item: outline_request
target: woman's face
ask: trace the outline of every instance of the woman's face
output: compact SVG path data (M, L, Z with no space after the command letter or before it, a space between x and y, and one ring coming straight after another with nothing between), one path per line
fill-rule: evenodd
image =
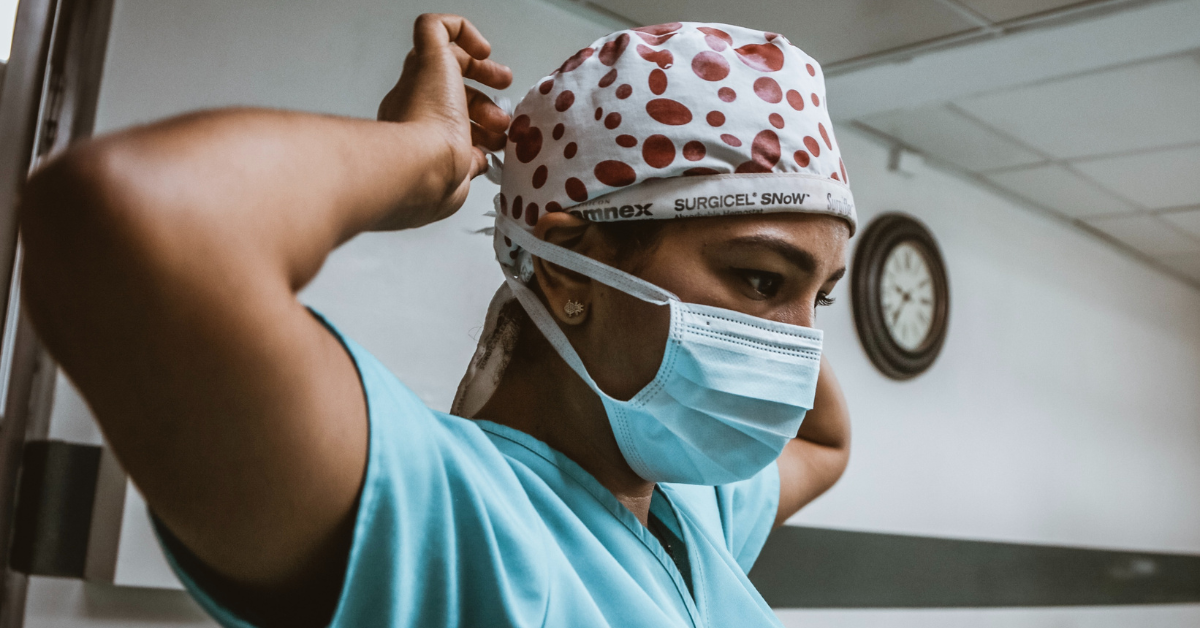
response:
M588 253L676 294L682 301L724 308L788 324L814 328L817 307L831 302L834 288L845 273L847 244L850 233L847 223L835 217L816 214L783 213L745 216L675 220L665 224L657 245L637 254L634 259L613 259L614 249L601 247ZM669 308L649 304L599 283L590 282L587 319L569 332L589 371L607 393L619 399L629 399L653 379L659 367L669 327Z

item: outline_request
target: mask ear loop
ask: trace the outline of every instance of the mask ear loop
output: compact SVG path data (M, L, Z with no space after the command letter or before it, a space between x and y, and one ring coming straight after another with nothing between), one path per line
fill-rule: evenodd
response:
M672 301L680 301L678 297L672 293L637 277L560 246L539 239L506 217L497 216L496 227L516 244L532 254L549 262L577 272L647 302L657 305L667 305Z
M513 276L506 276L506 282L512 292L522 305L526 312L544 336L573 370L599 395L603 397L608 397L598 386L591 377L581 359L565 335L537 297L530 289Z
M497 217L496 227L519 246L546 261L580 273L630 295L656 305L667 305L672 301L678 302L679 298L672 293L646 281L565 248L539 239L506 217ZM559 326L537 297L518 277L506 273L506 282L534 323L563 359L599 396L609 398L592 379L581 359Z

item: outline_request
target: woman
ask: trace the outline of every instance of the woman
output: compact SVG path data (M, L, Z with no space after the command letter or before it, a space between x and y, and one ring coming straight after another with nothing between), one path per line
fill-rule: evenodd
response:
M576 54L530 92L512 119L463 78L500 90L512 80L475 27L458 16L424 15L416 23L413 49L376 122L270 111L230 110L189 115L91 141L51 162L31 179L22 204L26 301L44 341L84 394L115 451L149 503L167 555L193 595L225 626L559 626L778 625L745 575L770 530L834 483L847 463L848 429L844 399L821 351L813 314L844 272L845 249L855 221L815 62L778 35L719 25L671 24L614 33ZM294 298L334 247L366 229L414 229L454 213L491 150L505 153L494 243L508 279L491 306L484 337L450 415L427 409L374 358Z

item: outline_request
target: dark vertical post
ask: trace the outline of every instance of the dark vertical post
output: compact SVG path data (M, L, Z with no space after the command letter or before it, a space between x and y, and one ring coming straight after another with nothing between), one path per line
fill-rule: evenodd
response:
M0 594L0 628L20 628L23 624L27 578L9 567L15 503L25 441L47 436L57 368L19 307L20 252L17 211L20 195L31 168L75 141L92 135L112 12L112 0L21 0L18 7L13 44L0 95L0 328L5 330L0 382L3 416L0 420L0 568L4 582Z

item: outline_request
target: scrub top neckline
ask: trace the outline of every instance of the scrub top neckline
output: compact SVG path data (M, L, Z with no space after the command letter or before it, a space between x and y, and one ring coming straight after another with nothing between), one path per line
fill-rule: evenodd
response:
M472 419L485 433L511 442L541 458L565 473L599 502L639 540L646 549L652 553L670 576L694 626L703 626L698 607L698 601L689 590L675 562L648 528L605 487L592 475L564 454L528 433L484 419ZM684 524L684 517L667 494L669 486L660 483L655 485L655 493L661 495L674 516L682 532L681 537L687 550L692 568L693 587L697 598L701 595L693 546L694 540Z

